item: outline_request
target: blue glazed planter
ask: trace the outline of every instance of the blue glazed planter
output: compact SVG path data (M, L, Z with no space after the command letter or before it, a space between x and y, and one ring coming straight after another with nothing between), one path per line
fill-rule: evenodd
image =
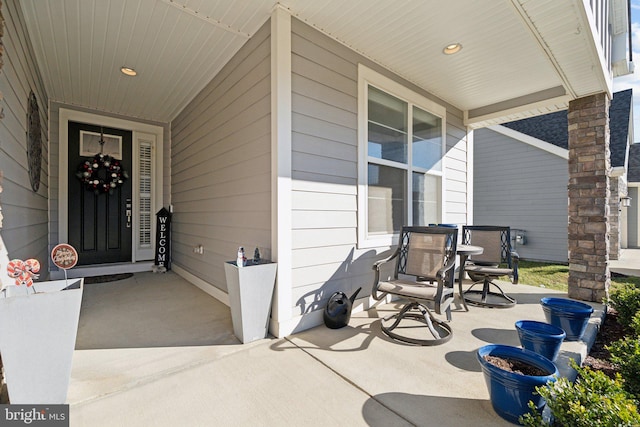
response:
M566 332L566 341L577 341L582 339L590 317L594 310L590 305L580 302L564 298L542 298L541 303L547 322L562 329Z
M558 327L547 323L528 320L518 320L515 325L522 347L539 354L547 358L552 361L556 360L562 343L566 336L565 331Z
M546 403L542 397L535 393L535 387L543 385L550 381L554 382L559 374L557 367L549 359L528 350L506 345L490 344L478 349L476 355L481 366L489 393L493 409L502 418L518 425L518 417L529 412L528 402L532 401L541 412ZM548 373L548 375L538 376L528 376L504 370L488 362L483 358L487 355L518 360L535 366Z

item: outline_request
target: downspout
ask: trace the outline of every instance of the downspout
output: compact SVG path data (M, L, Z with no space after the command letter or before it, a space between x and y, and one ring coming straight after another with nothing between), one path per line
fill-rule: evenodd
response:
M628 0L627 2L628 16L627 14L628 22L628 40L629 58L630 68L633 68L633 57L632 41L633 37L632 36L632 32L631 27L632 29L631 7L631 0ZM629 70L633 73L633 69Z

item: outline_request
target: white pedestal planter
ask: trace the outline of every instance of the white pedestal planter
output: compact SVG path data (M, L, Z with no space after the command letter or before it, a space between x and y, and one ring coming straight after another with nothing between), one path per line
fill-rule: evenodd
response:
M23 286L9 286L5 292L0 293L0 352L4 367L9 397L11 404L63 404L66 400L70 377L72 360L75 345L83 288L83 278L33 283L38 294Z
M249 261L247 266L238 268L235 262L225 262L225 268L226 278L234 332L235 336L243 343L265 338L267 334L277 267L277 263L263 262L259 264L253 264Z

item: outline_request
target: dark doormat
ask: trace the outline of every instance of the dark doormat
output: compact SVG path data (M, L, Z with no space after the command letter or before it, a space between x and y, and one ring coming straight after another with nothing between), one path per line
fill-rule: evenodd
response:
M133 276L133 273L122 273L118 274L104 275L99 276L85 277L83 282L86 284L90 284L103 283L121 280L129 278Z

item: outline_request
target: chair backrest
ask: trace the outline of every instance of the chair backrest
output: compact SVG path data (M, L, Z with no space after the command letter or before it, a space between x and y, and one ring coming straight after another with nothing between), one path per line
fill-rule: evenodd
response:
M400 274L415 276L430 279L435 279L438 271L450 262L455 257L457 241L457 229L446 227L403 227L400 237L399 246L399 255L396 267L395 278Z
M498 226L477 226L463 226L463 244L481 246L484 250L482 254L470 256L469 259L474 262L477 262L507 265L510 269L512 266L510 236L510 227Z

